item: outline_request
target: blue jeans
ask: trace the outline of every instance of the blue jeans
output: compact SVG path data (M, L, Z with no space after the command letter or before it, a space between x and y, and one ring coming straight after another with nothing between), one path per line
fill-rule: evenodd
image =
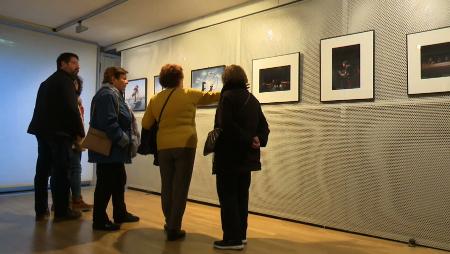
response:
M81 164L81 152L79 151L73 150L73 153L71 154L70 161L70 187L72 194L72 199L80 199L81 197L81 173L82 169Z

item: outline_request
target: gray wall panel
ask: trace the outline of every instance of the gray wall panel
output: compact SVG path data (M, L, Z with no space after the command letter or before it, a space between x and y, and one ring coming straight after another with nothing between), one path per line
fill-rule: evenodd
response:
M449 198L450 166L450 103L447 94L422 95L409 97L407 93L406 34L450 25L450 1L444 0L415 1L401 0L306 0L203 29L134 49L126 50L123 55L125 66L140 76L150 70L149 77L166 61L177 61L183 64L188 77L191 69L218 63L236 63L242 65L251 80L252 60L295 52L301 52L300 103L262 105L271 129L269 144L262 152L263 170L253 174L251 189L250 209L254 211L345 230L403 241L413 238L420 244L450 250L450 206ZM375 29L375 100L370 102L320 103L320 39L358 32ZM202 157L201 152L207 132L212 128L214 109L198 109L196 118L199 141L198 152L189 196L194 199L216 203L215 179L211 174L211 157ZM158 171L148 172L150 160L140 157L130 168L130 185L153 190L159 190ZM147 70L142 70L143 56L153 59L150 64L145 63ZM209 52L204 62L202 52ZM209 41L220 46L202 44Z

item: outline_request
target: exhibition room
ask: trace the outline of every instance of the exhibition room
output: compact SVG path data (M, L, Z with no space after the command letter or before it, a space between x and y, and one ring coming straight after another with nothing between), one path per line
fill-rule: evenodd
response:
M442 0L142 0L52 1L0 0L0 67L2 95L0 173L0 253L256 253L360 254L383 253L449 253L450 246L450 1Z

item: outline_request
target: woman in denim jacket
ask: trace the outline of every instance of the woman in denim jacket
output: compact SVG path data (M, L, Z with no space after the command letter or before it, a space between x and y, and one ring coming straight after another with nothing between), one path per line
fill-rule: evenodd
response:
M93 229L98 230L112 231L120 229L120 223L133 222L139 221L139 217L133 215L127 211L124 198L126 179L125 163L131 163L131 154L130 150L132 133L131 127L132 119L132 115L124 99L123 94L128 81L126 77L127 71L119 67L110 67L105 70L103 83L103 87L97 92L92 101L91 106L91 119L90 124L92 128L105 132L108 138L112 141L112 145L110 155L106 156L89 150L89 162L97 163L97 181L94 196ZM112 195L113 215L114 223L109 220L106 209Z

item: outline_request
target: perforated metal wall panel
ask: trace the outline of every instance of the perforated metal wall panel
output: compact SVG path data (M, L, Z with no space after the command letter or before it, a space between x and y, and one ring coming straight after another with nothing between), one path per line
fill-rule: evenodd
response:
M263 213L350 231L403 241L413 238L422 245L450 250L450 102L448 93L407 97L406 34L450 25L450 0L414 0L305 0L232 21L241 33L222 33L219 29L227 24L217 24L218 30L212 34L210 29L199 30L182 36L208 39L212 36L230 41L230 34L235 40L230 47L219 47L227 57L224 61L241 64L251 79L252 59L301 52L301 91L299 103L262 105L271 129L269 144L262 152L263 170L253 174L250 203L250 210ZM375 98L373 102L320 103L320 39L367 30L375 30ZM211 157L204 157L198 152L189 198L217 203L214 178L211 174ZM133 59L141 57L145 47L157 50L159 45L169 45L169 52L198 51L199 45L181 40L168 39L170 44L164 41L125 51L123 55L125 67L156 70L164 63L162 51L158 53L162 60L145 66L133 65ZM139 158L130 171L139 187L158 191L157 174L154 170L148 185L143 182L151 160ZM197 113L197 126L200 151L207 132L212 128L214 109L199 109ZM200 65L214 66L193 57L184 61L185 75ZM215 47L201 43L201 47Z

